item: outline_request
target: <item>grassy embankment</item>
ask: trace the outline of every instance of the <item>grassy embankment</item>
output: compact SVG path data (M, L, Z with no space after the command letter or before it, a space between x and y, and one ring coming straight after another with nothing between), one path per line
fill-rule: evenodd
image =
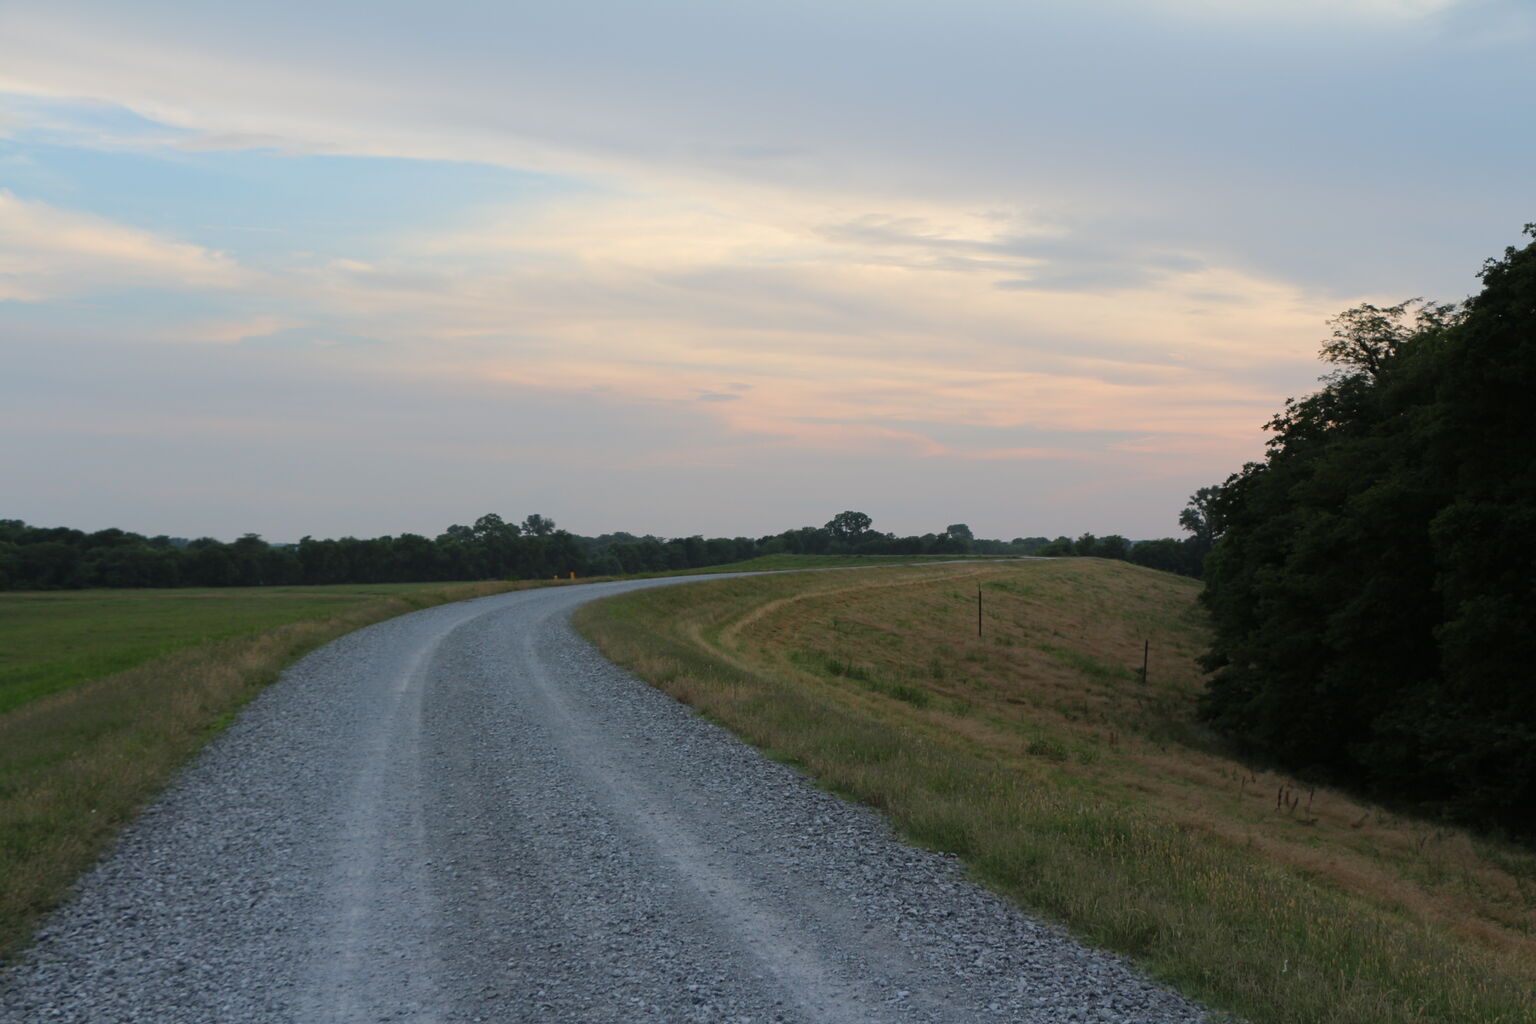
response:
M108 845L118 829L246 702L301 655L354 629L413 610L532 584L418 584L124 591L0 592L0 880L0 959L24 944L39 916L54 905Z
M889 566L944 562L1016 560L1027 556L945 554L931 555L843 555L776 554L759 556L736 562L685 569L639 574L626 578L712 574L716 573L794 571L814 569Z
M1134 956L1151 973L1212 1004L1261 1024L1532 1022L1536 1016L1536 856L1522 850L1398 816L1341 794L1240 765L1196 724L1191 711L1202 678L1192 660L1207 640L1195 582L1119 563L1074 559L750 578L638 593L587 606L578 622L614 659L838 791L878 807L914 840L960 854L978 878L1096 944ZM1138 679L1144 639L1152 641L1149 680ZM984 637L976 638L977 584L984 593Z

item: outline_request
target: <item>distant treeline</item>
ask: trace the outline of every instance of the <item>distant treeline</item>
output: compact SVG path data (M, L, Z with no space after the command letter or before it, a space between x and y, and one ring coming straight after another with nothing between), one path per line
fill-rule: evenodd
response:
M1482 292L1459 307L1411 301L1392 307L1363 306L1340 315L1321 355L1337 367L1317 393L1289 402L1271 423L1267 456L1201 495L1216 543L1207 564L1204 600L1214 616L1216 639L1205 666L1214 671L1203 706L1208 720L1255 752L1317 778L1348 782L1381 796L1414 803L1458 819L1536 838L1536 418L1536 242L1484 265Z
M46 589L245 586L515 579L628 574L702 568L773 554L994 555L1084 555L1125 559L1167 571L1198 575L1201 552L1195 538L1133 543L1122 537L1022 537L1007 541L974 538L966 524L955 524L938 533L903 537L875 531L867 514L843 511L822 527L803 527L757 538L662 538L618 532L592 538L573 535L539 514L515 524L489 513L468 526L455 524L434 539L412 533L374 538L304 539L295 544L271 544L252 533L228 543L209 538L148 537L113 528L90 533L68 528L30 526L19 520L0 520L0 589Z
M1099 537L1087 532L1074 540L1060 536L1031 553L1041 556L1067 556L1094 557L1123 560L1150 568L1197 578L1201 576L1205 554L1209 549L1209 543L1199 534L1181 539L1163 538L1154 540L1132 541L1118 535Z

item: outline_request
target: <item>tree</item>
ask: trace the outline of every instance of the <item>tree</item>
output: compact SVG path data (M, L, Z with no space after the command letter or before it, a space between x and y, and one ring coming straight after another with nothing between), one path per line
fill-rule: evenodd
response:
M1202 574L1204 559L1219 538L1224 528L1218 504L1221 493L1221 487L1212 486L1198 489L1190 498L1187 507L1180 512L1178 519L1180 527L1191 534L1187 551L1192 561L1190 574L1197 577Z
M1127 560L1135 564L1167 572L1188 574L1184 545L1172 538L1161 538L1153 540L1137 541L1129 550Z
M443 545L453 543L467 543L473 540L476 532L471 527L459 524L449 525L445 531L436 538L436 544Z
M1221 518L1216 506L1221 492L1221 487L1212 486L1198 489L1190 498L1187 507L1180 512L1178 519L1180 527L1192 534L1208 551L1222 533Z
M845 544L856 543L872 525L872 520L868 515L854 511L845 511L838 514L824 527L834 539Z
M501 539L509 536L516 537L520 531L517 526L505 523L500 515L493 513L488 513L478 518L473 525L472 533L474 537L482 541L490 539ZM450 531L456 528L450 526Z
M439 553L433 542L420 535L405 533L397 538L394 547L395 576L412 581L429 581L439 578Z
M71 589L83 586L84 578L81 552L74 546L56 541L45 541L18 546L15 561L17 575L27 582L29 589Z
M1127 560L1130 549L1130 541L1121 535L1113 534L1098 539L1093 552L1096 557L1119 560Z
M267 578L265 558L271 548L258 534L246 533L227 547L232 567L232 580L239 585L254 586L271 583L275 581Z
M1528 682L1536 656L1536 425L1528 410L1536 387L1536 246L1535 242L1484 265L1482 291L1459 308L1411 301L1392 308L1360 307L1339 317L1321 357L1345 369L1325 377L1319 392L1291 402L1273 420L1265 459L1234 474L1206 504L1216 541L1206 561L1204 601L1212 614L1216 637L1203 662L1213 673L1200 707L1207 720L1248 748L1297 770L1323 775L1460 819L1536 835L1536 690Z
M226 546L217 542L201 543L194 541L195 547L190 547L183 565L184 577L194 585L212 587L232 586L238 582L236 566L230 555Z
M1415 297L1389 307L1379 307L1367 303L1344 312L1328 323L1333 329L1331 339L1324 343L1319 356L1326 361L1344 367L1346 372L1363 372L1374 380L1380 378L1386 367L1408 342L1430 331L1438 331L1459 322L1465 315L1464 309L1453 305L1439 305Z
M534 537L546 537L554 533L556 529L555 522L538 514L530 514L525 519L520 530L524 535Z

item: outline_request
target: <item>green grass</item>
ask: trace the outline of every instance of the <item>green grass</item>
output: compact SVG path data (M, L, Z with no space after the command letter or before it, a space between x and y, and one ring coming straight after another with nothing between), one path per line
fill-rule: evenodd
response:
M181 650L316 617L330 615L356 604L441 587L425 583L303 587L25 592L0 592L0 714L81 682L119 672Z
M962 856L976 878L1093 943L1134 957L1153 975L1254 1024L1533 1024L1536 1009L1536 853L1393 816L1347 795L1252 769L1226 755L1192 716L1202 678L1192 659L1207 630L1194 602L1198 583L1120 563L1075 559L924 567L876 572L752 577L627 595L586 606L576 620L610 657L838 792L883 810L911 839ZM974 593L979 582L988 595L982 639L975 636ZM1137 673L1146 639L1153 650L1147 683Z

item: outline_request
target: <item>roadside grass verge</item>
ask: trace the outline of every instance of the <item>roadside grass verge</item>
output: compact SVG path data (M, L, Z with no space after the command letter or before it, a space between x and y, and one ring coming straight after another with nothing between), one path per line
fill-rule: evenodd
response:
M1193 701L1203 681L1193 659L1206 642L1195 582L1121 563L1074 559L923 567L866 573L756 577L634 593L590 605L578 613L578 626L619 663L838 792L881 809L914 841L960 855L978 879L1097 945L1132 956L1150 973L1213 1006L1260 1024L1525 1024L1536 1019L1536 853L1401 817L1349 797L1241 765L1193 720ZM1145 640L1152 641L1148 682L1139 674ZM983 593L983 637L976 637L977 585Z
M39 650L70 635L90 636L92 620L101 624L101 635L81 660L53 659L81 671L131 655L138 664L85 682L75 678L0 715L0 927L0 960L22 948L40 916L59 903L73 883L106 849L115 835L194 753L233 719L235 713L297 658L352 630L422 608L541 584L488 583L422 584L364 587L244 589L221 592L125 591L79 595L74 613L68 612L69 597L50 606L60 617L58 630L41 629ZM109 638L126 623L155 637L149 645L113 645ZM205 642L221 631L242 634ZM157 646L171 653L140 657ZM261 626L274 616L283 624ZM0 596L9 607L15 593Z

